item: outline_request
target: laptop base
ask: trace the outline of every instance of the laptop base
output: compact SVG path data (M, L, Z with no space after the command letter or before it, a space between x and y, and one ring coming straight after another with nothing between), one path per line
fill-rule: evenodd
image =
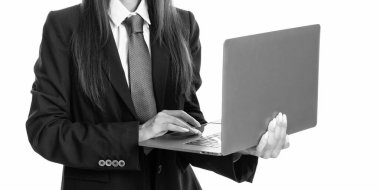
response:
M211 135L220 134L221 130L221 124L208 124L204 126L203 125L201 130L203 135L196 135L189 133L179 133L181 132L168 133L162 136L144 141L139 143L139 146L154 148L164 149L178 151L195 153L202 154L217 156L223 156L221 149L221 140L218 147L212 146L198 145L194 142L202 138L206 138Z

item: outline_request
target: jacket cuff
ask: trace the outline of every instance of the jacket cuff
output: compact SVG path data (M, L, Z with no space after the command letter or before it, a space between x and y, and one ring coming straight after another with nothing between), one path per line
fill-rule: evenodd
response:
M258 157L249 155L242 155L239 160L238 160L233 164L233 168L235 175L235 181L240 182L238 183L246 181L252 183L256 170L258 162Z
M225 156L222 158L224 161L226 166L229 166L227 167L219 167L223 170L215 171L215 172L220 174L233 180L239 183L246 181L248 182L252 182L255 174L256 168L258 163L258 159L256 156L246 155L241 155L241 156L238 160L234 160L237 158L232 153L231 155Z
M128 126L124 123L116 123L112 126L113 128L114 139L119 139L120 143L111 144L114 147L108 147L108 152L95 163L97 168L101 170L110 169L115 170L140 170L138 138L139 128L138 129L139 122L136 121L136 123L131 125L130 121ZM115 145L119 145L119 147L115 147Z

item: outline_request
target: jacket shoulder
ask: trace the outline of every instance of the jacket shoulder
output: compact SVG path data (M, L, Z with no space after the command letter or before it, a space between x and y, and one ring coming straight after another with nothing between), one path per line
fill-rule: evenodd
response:
M192 12L190 11L178 8L177 9L176 7L177 13L181 19L184 24L189 25L193 22L194 22L194 16Z
M185 10L178 8L176 8L178 14L181 20L187 34L188 35L191 37L191 34L198 33L199 31L199 27L197 22L195 18L193 13L191 11Z
M73 6L58 10L51 11L48 16L49 17L56 22L58 23L56 24L69 25L74 25L78 23L79 23L79 19L81 14L81 4L78 4Z
M82 5L78 4L73 6L59 10L50 11L45 22L44 27L44 34L51 34L53 33L59 38L65 42L69 42L72 35L74 31L75 31L79 24L81 12L81 6Z

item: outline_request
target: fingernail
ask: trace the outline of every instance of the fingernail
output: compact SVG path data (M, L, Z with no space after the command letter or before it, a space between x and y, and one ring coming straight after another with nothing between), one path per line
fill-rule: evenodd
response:
M189 132L191 130L184 128L183 129L184 132Z
M196 134L200 134L202 133L198 130L194 129L193 133L194 132Z

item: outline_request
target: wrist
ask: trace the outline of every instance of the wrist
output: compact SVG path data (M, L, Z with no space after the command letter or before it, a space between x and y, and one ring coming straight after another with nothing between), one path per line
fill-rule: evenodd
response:
M142 125L137 126L139 127L138 140L140 142L147 140L146 128Z

